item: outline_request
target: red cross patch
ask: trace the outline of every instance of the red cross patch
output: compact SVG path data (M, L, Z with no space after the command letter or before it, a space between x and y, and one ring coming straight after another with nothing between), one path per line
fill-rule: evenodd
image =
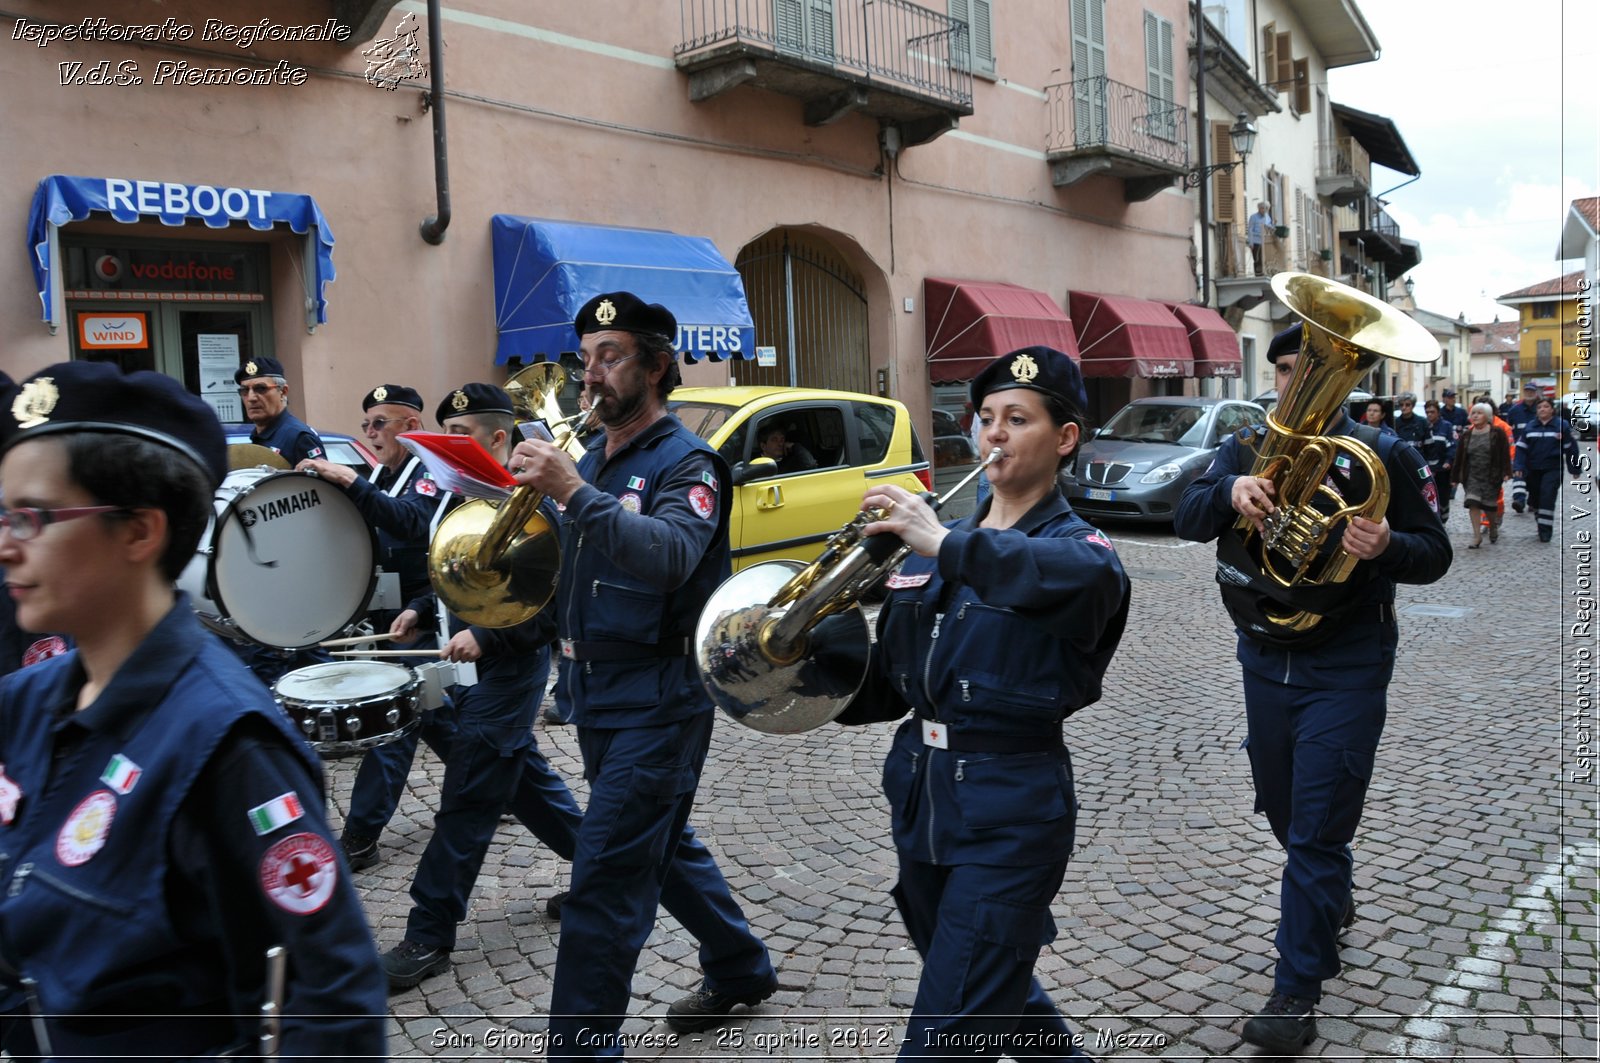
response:
M694 484L689 491L688 498L691 506L700 517L710 519L716 510L716 497L713 491L707 486L703 484Z
M259 878L264 892L278 907L292 914L307 915L321 910L332 896L338 880L338 861L332 846L319 835L305 832L281 840L270 847L262 857L259 868Z
M37 640L30 645L23 655L21 662L21 667L27 667L47 659L65 654L69 648L64 639L59 636L47 636Z
M429 497L437 496L438 490L437 486L427 475L419 478L414 482L414 491L419 494Z

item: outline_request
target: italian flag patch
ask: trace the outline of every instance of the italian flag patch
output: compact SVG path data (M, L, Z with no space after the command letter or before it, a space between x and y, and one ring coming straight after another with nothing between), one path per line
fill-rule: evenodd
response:
M121 754L116 754L111 759L101 777L101 781L120 795L127 795L134 787L142 774L142 768Z
M248 818L253 829L258 836L263 836L304 816L304 810L295 793L289 792L248 811Z
M646 482L644 478L635 476L636 477L630 477L627 483L628 490L640 490L644 489Z

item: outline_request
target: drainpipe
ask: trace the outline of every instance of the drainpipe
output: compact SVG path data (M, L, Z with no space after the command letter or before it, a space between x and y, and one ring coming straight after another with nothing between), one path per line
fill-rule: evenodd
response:
M424 219L420 226L421 237L432 246L441 244L451 219L444 97L443 46L441 29L440 0L428 0L428 40L430 59L430 93L425 98L432 113L437 213Z
M1196 125L1197 129L1198 169L1203 175L1209 159L1209 132L1207 124L1205 74L1206 62L1202 0L1197 0L1192 4L1196 41ZM1201 306L1211 307L1209 212L1209 178L1203 176L1199 184L1199 208L1201 263Z

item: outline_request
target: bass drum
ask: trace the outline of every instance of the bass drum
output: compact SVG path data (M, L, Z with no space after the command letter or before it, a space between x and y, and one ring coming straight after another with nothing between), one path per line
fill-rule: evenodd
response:
M223 636L285 651L309 648L345 629L365 612L374 587L375 535L341 488L309 474L253 468L231 471L214 496L215 513L195 556L179 578L178 587L189 594L200 620Z

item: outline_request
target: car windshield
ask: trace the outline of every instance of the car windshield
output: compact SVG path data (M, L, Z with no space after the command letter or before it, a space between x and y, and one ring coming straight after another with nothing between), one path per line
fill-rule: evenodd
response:
M1158 403L1137 403L1125 407L1112 418L1095 438L1170 444L1197 447L1204 434L1205 408L1191 405Z
M702 439L707 441L722 427L739 407L718 404L691 402L669 403L669 410L687 427Z

